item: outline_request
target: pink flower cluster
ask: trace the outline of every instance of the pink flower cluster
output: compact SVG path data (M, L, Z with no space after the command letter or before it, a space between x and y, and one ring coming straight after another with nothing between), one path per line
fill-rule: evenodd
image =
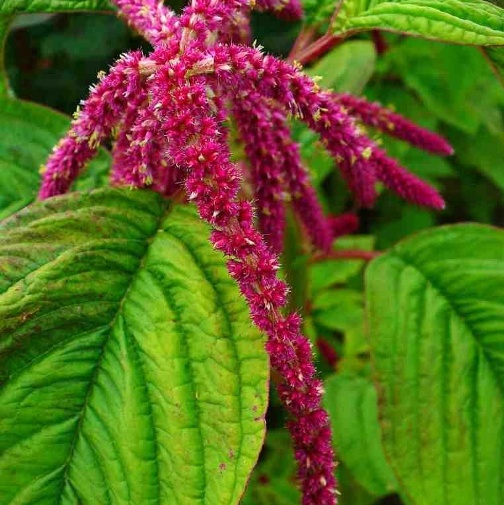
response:
M297 68L244 44L250 39L249 17L253 0L194 0L178 17L158 0L114 0L122 16L154 45L154 51L146 57L137 52L124 55L96 85L76 115L69 133L55 148L46 165L39 198L46 198L66 192L103 140L114 137L112 180L114 184L150 188L169 196L184 187L188 199L197 205L201 218L212 225L212 244L228 257L228 268L248 302L253 322L268 335L267 350L281 380L277 390L289 414L289 426L297 458L304 505L328 505L336 503L335 466L328 415L321 407L323 389L312 362L311 344L300 332L301 320L296 314L282 314L289 288L277 278L278 254L282 249L286 202L290 202L317 248L329 251L336 236L353 231L358 225L354 215L326 218L319 204L296 143L291 138L288 120L293 115L317 132L362 206L371 206L376 198L375 182L380 181L405 198L417 204L440 208L444 205L436 191L398 165L364 134L357 121L376 127L429 151L448 155L452 150L443 140L379 106L354 97L325 92ZM256 0L258 9L272 9L290 18L302 15L298 0ZM227 121L235 121L249 164L232 164ZM244 176L252 182L260 232L254 227L254 206L238 197Z

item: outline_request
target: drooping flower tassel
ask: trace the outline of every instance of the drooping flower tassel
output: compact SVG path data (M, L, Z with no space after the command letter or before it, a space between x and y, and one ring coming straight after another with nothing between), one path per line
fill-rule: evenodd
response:
M375 128L391 136L405 141L423 150L434 154L446 156L453 154L453 149L444 138L417 125L400 115L387 108L384 107L377 103L371 102L363 98L347 94L339 94L335 96L335 100L347 109L348 113L367 125Z
M321 407L322 385L315 375L309 342L300 332L300 318L294 315L283 316L280 309L286 304L287 286L276 277L278 261L253 225L253 211L250 203L236 200L241 178L235 166L230 163L230 154L226 144L219 141L222 137L219 127L212 117L203 83L189 85L182 82L173 82L172 102L159 111L159 119L169 140L170 155L176 163L187 167L186 189L190 199L197 204L201 217L213 225L212 243L229 258L228 265L230 273L236 280L249 304L252 319L268 336L267 349L271 357L272 366L282 378L282 383L278 386L279 394L291 417L289 424L299 465L299 475L303 491L303 505L331 505L335 503L334 462L328 416ZM189 126L185 121L185 107L192 112L192 121ZM163 82L157 92L166 97L167 87ZM198 140L188 145L184 137Z
M139 65L142 55L138 52L133 52L122 56L121 58L91 91L90 95L87 100L82 103L82 109L72 123L71 130L54 149L43 170L44 174L42 186L39 193L40 198L45 198L66 192L83 167L96 153L99 146L106 138L110 137L114 126L120 123L125 113L128 100L133 99L142 93L142 77L140 73Z

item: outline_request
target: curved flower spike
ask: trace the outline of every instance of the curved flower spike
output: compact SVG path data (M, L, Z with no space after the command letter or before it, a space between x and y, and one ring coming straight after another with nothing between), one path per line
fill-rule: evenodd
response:
M258 214L259 229L274 252L279 255L283 248L283 243L285 224L285 201L287 196L282 168L285 162L283 154L278 148L274 136L274 130L270 127L271 119L270 109L262 103L262 97L259 95L253 98L249 97L238 100L234 105L233 112L250 166L250 172L256 200L255 204Z
M402 167L394 160L386 156L384 152L379 149L375 149L373 156L373 160L376 164L378 178L390 189L394 191L403 198L415 204L440 210L445 208L445 204L443 200L436 190L412 174Z
M400 168L395 161L391 159L358 129L344 107L334 99L334 94L322 90L307 76L287 63L262 53L256 49L242 46L220 45L214 47L214 63L216 75L227 81L229 88L237 87L259 93L275 101L308 124L309 127L319 134L327 149L338 163L344 177L362 206L371 207L376 197L374 184L379 179L403 196L411 194L398 184L392 184L386 168L389 165ZM416 203L440 208L441 197L431 188L431 198L408 198Z
M363 98L347 94L337 94L334 99L347 109L348 113L364 123L381 131L391 136L405 141L425 151L435 154L445 156L453 154L454 150L445 139L436 134L418 126L402 116L384 107L377 103L370 102Z
M120 123L125 113L128 101L138 96L142 91L142 78L139 67L142 56L140 52L132 52L122 56L109 72L96 86L91 88L91 93L87 100L82 103L83 107L74 120L70 131L53 150L52 154L43 168L44 178L39 194L42 199L66 192L82 168L96 153L99 146L106 138L111 136L114 126Z
M165 6L163 0L114 0L114 2L120 10L119 15L123 18L148 41L154 46L164 43L174 36L180 28L179 19L172 10Z
M286 304L287 286L276 277L278 262L261 235L254 229L251 203L237 201L240 179L235 166L230 163L230 154L217 123L212 117L212 106L207 100L204 86L179 83L171 92L172 101L165 104L160 121L168 142L169 155L176 164L188 167L186 188L190 198L198 207L201 216L215 228L211 238L215 246L229 257L228 269L239 285L242 293L248 301L253 322L268 335L267 349L271 357L271 363L282 379L278 392L291 417L289 424L299 465L299 475L303 491L303 504L308 505L331 505L335 503L335 487L333 454L328 416L321 408L322 385L315 375L315 369L311 360L311 347L308 341L300 332L300 318L295 315L283 316L280 308ZM180 102L192 104L193 121L188 125L180 109ZM196 141L191 144L179 140L182 132Z

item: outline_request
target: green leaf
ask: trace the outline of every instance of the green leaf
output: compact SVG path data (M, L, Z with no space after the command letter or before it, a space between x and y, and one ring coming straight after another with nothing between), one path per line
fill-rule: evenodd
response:
M0 0L0 13L10 14L19 13L50 12L77 11L100 10L111 10L112 6L108 0Z
M293 505L301 502L301 494L296 483L296 465L293 455L291 438L286 429L281 430L268 430L267 436L261 457L261 461L254 470L246 492L240 505Z
M349 260L335 259L333 260L330 259L317 263L311 265L309 273L310 277L310 284L312 295L316 295L316 293L330 286L347 282L352 277L360 272L365 262L363 260L353 259ZM374 246L374 237L369 235L363 235L359 236L353 235L352 236L337 238L335 250L345 250L358 249L366 251L372 251Z
M312 306L313 316L316 323L330 330L344 332L362 323L363 319L363 312L362 293L358 291L350 289L330 289L321 292L314 298Z
M485 47L481 49L483 53L488 60L491 65L491 67L499 79L502 85L504 85L504 48L498 47Z
M442 44L411 38L396 46L385 55L386 63L393 75L399 74L406 86L418 95L431 114L469 134L475 134L481 124L487 124L493 128L502 126L502 113L498 105L504 103L504 91L496 80L483 56L476 48ZM460 63L464 62L465 72L460 72Z
M360 94L373 74L376 62L376 52L373 43L369 41L359 40L349 41L337 47L321 59L312 67L306 72L312 76L321 76L319 84L326 88L330 88L337 92L347 92L355 94Z
M473 166L486 176L490 180L500 189L504 192L504 131L494 134L490 133L487 129L481 128L476 135L472 136L464 135L456 135L454 145L458 157L464 165Z
M268 363L261 336L251 325L248 310L226 268L224 258L210 245L208 229L189 206L175 206L152 192L108 189L85 194L72 194L37 203L4 222L0 230L0 420L0 504L6 504L186 504L237 504L263 444L268 385Z
M0 219L4 218L17 211L32 202L36 197L40 182L39 166L45 162L53 147L67 130L70 122L69 118L46 107L28 102L0 97L0 130L2 134L0 141ZM89 189L103 185L106 181L106 172L110 163L110 156L102 149L98 156L90 164L83 177L76 185L76 189Z
M504 231L482 225L465 224L428 230L402 242L385 255L373 260L367 271L368 326L379 394L379 409L383 430L385 451L403 489L415 505L462 505L473 504L500 505L504 500Z
M334 33L377 29L413 35L448 42L454 42L467 45L504 45L504 11L500 8L484 1L476 0L399 0L392 1L382 0L351 0L342 2L340 11L333 28Z
M371 505L376 504L377 497L370 494L361 486L357 484L352 474L344 464L340 463L337 468L338 487L341 494L338 498L338 505Z
M334 375L324 383L326 391L324 404L330 416L333 433L333 439L336 452L341 460L349 470L356 481L365 488L367 492L378 497L392 493L398 488L395 477L385 458L381 440L380 426L378 421L377 398L373 385L366 379L348 375Z
M6 72L5 67L5 46L10 26L13 20L13 16L5 15L0 15L0 97L6 96L10 96L12 92L10 90Z
M321 23L329 19L337 7L341 0L301 0L303 6L305 21L308 25L313 25Z

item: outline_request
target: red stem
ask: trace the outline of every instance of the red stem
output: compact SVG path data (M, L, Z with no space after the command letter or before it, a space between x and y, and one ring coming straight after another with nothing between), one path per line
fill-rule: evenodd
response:
M338 36L330 34L326 34L311 44L299 53L295 59L297 61L301 64L304 65L319 58L344 40L347 37ZM348 32L345 36L349 36Z
M328 260L341 260L356 259L360 260L369 261L381 255L380 251L349 250L340 250L338 251L333 251L326 253L317 253L310 259L309 263L316 263Z

